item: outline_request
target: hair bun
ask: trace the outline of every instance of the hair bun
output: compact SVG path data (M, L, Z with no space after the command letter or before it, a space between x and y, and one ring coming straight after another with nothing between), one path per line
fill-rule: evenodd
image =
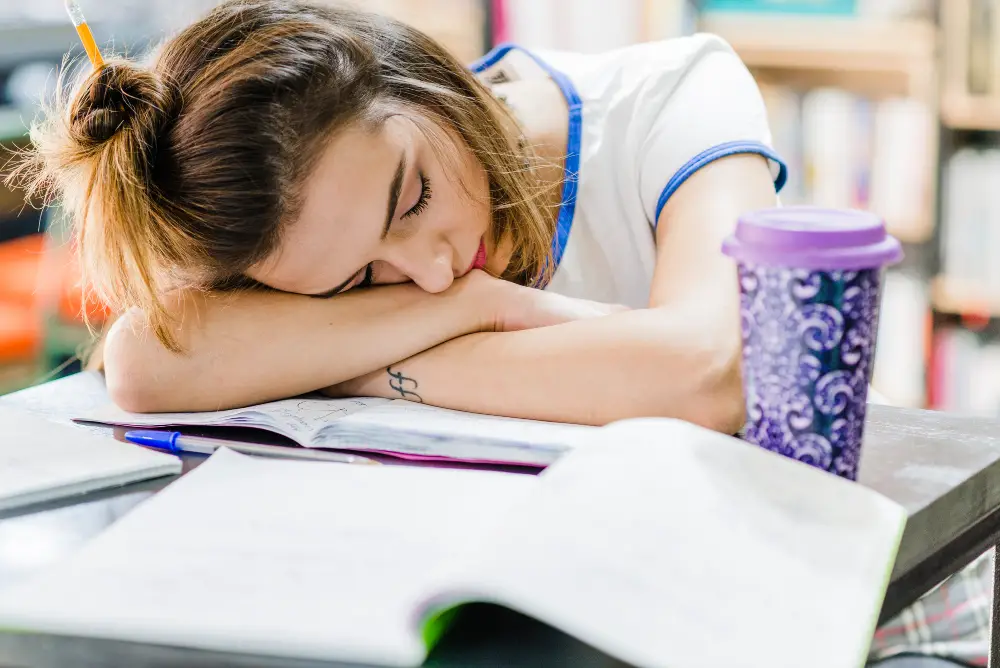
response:
M166 83L154 72L125 61L116 61L108 63L90 75L79 91L71 118L72 127L78 138L88 143L104 143L121 131L138 126L149 132L157 133L174 114L177 97Z

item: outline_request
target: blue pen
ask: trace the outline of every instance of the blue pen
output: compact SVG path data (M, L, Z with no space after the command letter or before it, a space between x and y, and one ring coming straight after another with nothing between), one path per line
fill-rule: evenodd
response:
M127 431L124 438L130 442L176 454L193 453L210 455L220 448L224 447L243 454L289 459L357 464L378 465L378 461L360 456L293 447L253 444L227 440L183 435L179 432L148 430Z

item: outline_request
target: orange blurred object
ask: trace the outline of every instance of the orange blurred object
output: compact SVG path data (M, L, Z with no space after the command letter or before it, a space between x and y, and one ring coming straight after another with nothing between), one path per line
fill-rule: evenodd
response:
M29 307L37 304L39 271L44 250L45 239L43 234L35 234L0 243L0 301L19 304Z
M36 234L0 244L0 362L21 361L32 358L40 352L43 337L42 320L37 292L39 271L44 245L44 235Z
M12 361L21 361L31 359L40 353L42 344L42 322L35 310L0 300L0 363Z
M48 242L44 234L34 234L0 244L0 363L30 360L36 357L42 350L45 334L44 326L47 319L54 316L68 323L82 323L84 303L80 282L80 275L74 252L69 245L55 245ZM87 316L93 324L99 324L107 318L109 312L97 299L87 299Z

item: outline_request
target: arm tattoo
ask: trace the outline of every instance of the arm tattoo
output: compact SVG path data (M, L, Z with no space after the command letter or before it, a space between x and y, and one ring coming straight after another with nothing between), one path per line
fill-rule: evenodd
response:
M400 394L401 398L422 403L424 403L419 394L415 391L418 387L418 383L415 379L405 376L402 372L394 371L390 365L386 370L390 377L389 384L391 388Z

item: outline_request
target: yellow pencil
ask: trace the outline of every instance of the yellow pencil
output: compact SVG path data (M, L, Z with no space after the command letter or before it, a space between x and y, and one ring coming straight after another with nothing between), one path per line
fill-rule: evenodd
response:
M104 65L103 59L77 0L65 0L66 9L77 32L88 56L95 69L98 69Z

